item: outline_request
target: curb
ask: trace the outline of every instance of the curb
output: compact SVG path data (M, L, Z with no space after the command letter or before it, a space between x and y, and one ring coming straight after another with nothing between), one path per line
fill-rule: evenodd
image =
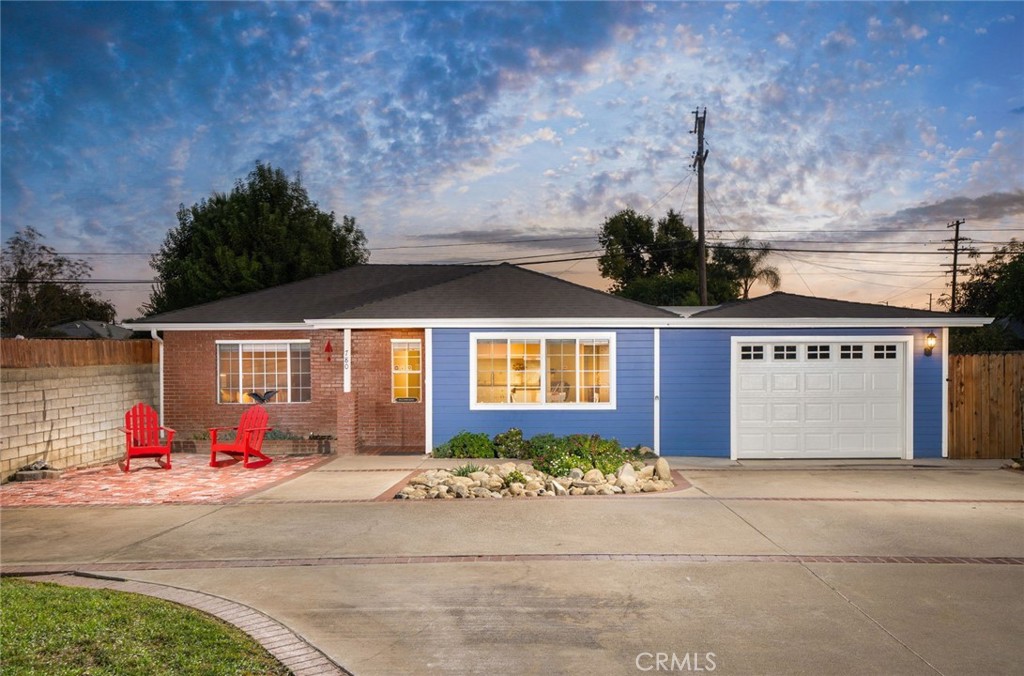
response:
M113 590L123 592L142 594L194 608L234 626L252 638L297 676L318 676L327 675L352 676L351 672L347 671L309 643L302 637L267 615L248 606L209 594L158 584L132 581L121 578L80 572L34 576L33 580L50 582L69 586Z

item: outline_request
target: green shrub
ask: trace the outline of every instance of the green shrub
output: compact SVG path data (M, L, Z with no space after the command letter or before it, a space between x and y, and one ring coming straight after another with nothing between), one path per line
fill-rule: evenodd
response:
M436 458L492 458L496 457L494 444L486 433L474 433L462 431L447 442L435 448L433 454Z
M529 449L530 457L534 458L538 458L561 452L568 452L571 448L571 440L567 437L558 437L552 434L542 434L532 437L529 441Z
M538 470L550 475L557 477L567 476L572 468L578 468L585 472L593 468L593 461L588 457L563 451L539 458L534 461L534 467Z
M596 468L604 474L614 473L623 464L639 460L639 455L634 449L623 449L616 439L603 439L597 435L574 435L564 438L546 436L542 439L535 437L530 443L537 442L538 447L545 449L538 454L533 463L536 469L554 476L566 476L573 467L586 471Z
M451 470L452 474L456 476L468 477L471 474L475 472L484 471L484 468L471 463L467 463Z
M519 483L525 485L528 481L527 477L523 473L518 470L514 470L509 472L504 479L504 483L506 488L510 487L514 483Z
M511 428L506 432L500 433L494 437L493 441L498 457L517 459L527 459L532 457L530 442L524 440L521 429L517 428Z

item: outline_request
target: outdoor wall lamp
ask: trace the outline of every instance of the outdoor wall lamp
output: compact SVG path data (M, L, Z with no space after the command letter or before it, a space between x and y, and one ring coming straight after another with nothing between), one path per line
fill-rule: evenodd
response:
M937 337L934 332L930 332L926 336L924 340L924 356L931 356L933 350L937 344Z

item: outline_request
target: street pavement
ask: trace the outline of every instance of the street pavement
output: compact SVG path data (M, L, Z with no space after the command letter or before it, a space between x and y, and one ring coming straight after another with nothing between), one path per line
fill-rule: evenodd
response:
M917 468L905 463L720 465L676 459L672 463L691 486L665 495L418 502L380 499L414 471L446 461L381 456L333 459L286 480L218 504L7 507L0 513L0 567L5 574L81 571L211 594L264 612L354 674L484 673L629 674L702 671L725 674L1017 674L1024 660L1019 624L1024 614L1024 474L998 469L998 463L949 463Z

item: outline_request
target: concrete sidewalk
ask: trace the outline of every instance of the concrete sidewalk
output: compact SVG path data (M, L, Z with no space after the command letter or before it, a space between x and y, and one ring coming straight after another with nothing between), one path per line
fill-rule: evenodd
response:
M271 616L355 674L440 673L642 673L662 654L714 662L717 673L1016 673L1024 657L1024 641L995 627L1014 626L1024 611L1024 474L985 468L783 468L751 470L696 468L683 472L693 487L673 494L627 497L473 501L373 501L390 485L419 469L448 461L411 457L337 458L284 482L228 504L121 507L4 508L0 541L3 573L85 569L230 599Z

